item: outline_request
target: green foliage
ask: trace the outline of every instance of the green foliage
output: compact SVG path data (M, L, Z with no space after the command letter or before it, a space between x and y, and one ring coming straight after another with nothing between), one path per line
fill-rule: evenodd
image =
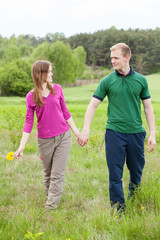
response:
M0 69L0 77L1 95L4 96L11 96L15 95L20 96L25 96L30 89L33 88L33 84L31 76L31 66L28 61L22 60L16 60L14 61L13 61L4 65L4 67Z
M53 78L55 83L56 82L61 84L74 83L76 80L77 75L78 73L78 60L77 58L73 53L69 45L59 41L56 41L58 42L52 44L50 48L50 52L49 59L53 64L54 70Z
M83 72L82 79L86 79L90 80L93 79L97 79L101 80L103 78L107 75L111 73L113 71L108 69L103 68L99 68L101 67L95 69L94 67L87 67L85 71Z
M32 52L32 47L31 47L26 44L21 43L23 44L21 46L20 44L19 51L21 57L26 57L30 56L30 55Z
M40 232L36 234L30 233L32 232L27 231L27 234L25 234L25 238L30 240L34 240L43 235L44 232Z
M39 60L47 60L49 59L50 49L50 44L47 42L43 42L43 43L39 45L35 48L34 49L30 58L34 61Z
M106 74L99 71L96 67L101 67L104 69L112 69L112 65L110 59L110 47L118 42L126 42L130 47L132 52L131 63L135 71L145 74L155 73L160 71L160 32L159 27L152 31L151 29L143 30L137 29L119 30L112 26L111 28L95 32L92 34L82 33L66 38L63 33L49 33L44 37L36 37L30 34L24 35L19 35L17 38L14 34L9 38L0 36L0 77L1 95L13 95L24 96L33 86L30 73L26 75L25 70L16 68L18 66L12 66L12 69L8 69L11 67L11 63L19 60L23 62L24 60L28 61L27 65L39 59L45 59L49 60L53 63L54 73L53 79L54 81L63 85L67 85L70 83L75 83L77 77L85 79L100 79ZM94 72L85 68L85 63L89 66L93 66ZM7 83L9 88L7 91Z
M160 71L160 33L159 29L151 30L152 29L142 30L137 29L133 30L132 29L124 30L123 29L119 30L112 26L110 29L98 31L92 34L83 33L72 36L67 40L73 49L79 46L83 46L87 54L86 65L92 65L92 64L105 67L110 68L112 67L110 59L110 47L119 42L124 42L130 46L132 52L131 63L135 70L143 74L147 74L156 72Z
M70 151L70 155L65 176L63 191L60 205L57 209L49 211L44 209L46 199L43 181L43 167L37 153L29 152L29 147L36 143L36 131L32 132L28 142L28 152L21 159L10 161L6 161L6 153L10 151L10 141L7 128L1 128L4 123L3 116L0 125L0 170L0 239L3 240L20 240L29 237L37 237L44 240L116 240L159 240L160 232L160 216L159 212L160 208L160 163L159 165L160 145L158 141L156 148L152 153L148 154L145 146L146 163L143 173L141 187L134 198L130 200L126 200L126 214L120 219L117 218L117 212L112 212L109 200L109 176L105 157L104 144L102 145L105 131L104 127L106 122L106 113L107 103L103 102L99 106L92 121L88 145L82 148L78 146L74 135L72 134L72 143ZM81 131L84 121L84 117L87 106L97 85L95 84L85 86L70 88L64 88L64 94L69 109L77 126ZM147 78L151 87L150 91L153 98L153 107L155 112L156 126L156 135L159 141L160 131L160 95L159 74L147 76ZM24 113L25 107L24 97L21 99L17 97L11 98L4 98L0 97L0 109L5 108L6 111L10 109L11 99L13 99L13 108L15 111L19 102L21 107L18 106ZM128 193L129 173L125 165L123 177L124 189L126 199ZM144 120L144 124L147 130L147 124ZM35 235L39 233L43 233L41 236ZM1 110L0 116L3 114Z
M12 149L15 150L19 145L22 134L23 127L24 123L25 116L22 110L12 107L3 111L3 118L6 123L6 127L8 130L8 132Z
M8 47L7 48L5 51L5 56L4 57L7 62L12 61L15 59L18 59L20 56L19 50L17 46L13 45L12 47L12 45Z
M86 69L86 64L85 66L86 60L86 53L83 47L81 46L80 46L74 49L74 55L77 57L78 61L78 68L77 73L78 71L77 75L78 73L78 78L82 77L82 75L85 69Z
M54 33L47 33L45 37L47 42L53 43L54 42L59 41L57 40L61 41L65 41L65 37L63 33L55 32L57 33L52 34Z

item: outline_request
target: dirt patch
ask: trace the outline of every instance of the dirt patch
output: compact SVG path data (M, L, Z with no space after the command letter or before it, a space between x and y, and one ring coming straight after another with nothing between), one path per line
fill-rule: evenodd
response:
M98 83L101 81L97 79L85 80L87 79L83 79L81 80L77 80L76 83L72 83L67 86L72 87L73 87L76 86L74 87L78 86L87 85L91 84Z

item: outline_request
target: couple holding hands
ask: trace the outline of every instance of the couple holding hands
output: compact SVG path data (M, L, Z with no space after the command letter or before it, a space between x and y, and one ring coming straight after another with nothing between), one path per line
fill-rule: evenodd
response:
M92 119L99 104L107 95L108 99L107 121L105 137L105 144L106 156L109 173L109 190L111 206L116 206L118 211L124 210L125 204L122 179L125 160L130 173L129 192L128 197L132 196L137 188L140 186L143 169L145 164L144 149L144 142L146 133L142 124L141 113L141 100L142 102L150 133L148 140L148 144L149 152L153 151L156 145L155 134L155 125L154 114L151 102L147 81L144 76L134 71L129 64L131 53L130 48L124 43L118 43L110 48L111 54L111 60L114 70L112 73L104 77L99 84L90 102L86 111L83 130L80 134L66 106L62 88L59 84L52 84L52 64L47 61L36 61L32 67L32 77L34 85L34 89L29 92L26 96L26 115L22 138L19 147L15 153L15 158L19 158L22 154L33 126L34 118L34 112L36 112L37 120L37 134L39 155L43 165L44 173L44 184L47 196L47 200L45 204L45 208L50 209L54 209L59 206L62 193L65 173L69 154L71 139L70 128L76 136L80 146L85 146L89 139L89 131Z

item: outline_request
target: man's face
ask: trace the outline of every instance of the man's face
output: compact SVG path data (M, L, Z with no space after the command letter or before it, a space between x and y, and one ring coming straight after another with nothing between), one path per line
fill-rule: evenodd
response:
M128 55L124 57L122 54L121 50L117 49L118 50L111 51L111 62L113 66L114 69L119 71L120 70L124 70L122 69L126 68L127 65L129 61Z

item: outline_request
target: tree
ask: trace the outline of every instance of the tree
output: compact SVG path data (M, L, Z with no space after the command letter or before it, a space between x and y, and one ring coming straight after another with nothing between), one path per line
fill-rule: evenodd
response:
M81 77L82 76L84 71L85 71L86 67L85 62L86 64L86 53L83 47L81 46L78 47L73 50L75 51L73 51L75 56L77 57L78 61L78 68L77 73L78 71L78 77Z
M32 54L30 58L34 61L39 60L47 60L49 59L50 49L50 44L47 42L45 42L39 45L34 49Z
M70 45L62 43L64 42L57 41L57 42L52 44L50 48L49 60L53 63L53 72L54 72L53 76L53 80L58 83L65 85L68 83L74 83L78 74L78 60L76 56L73 53L70 46Z
M27 44L22 44L19 48L19 52L21 57L26 57L30 55L32 51L32 47L25 45Z
M60 41L65 41L65 37L64 33L55 32L57 33L52 34L54 33L50 33L46 34L45 38L47 39L45 40L51 43L55 42L59 40Z
M20 55L18 47L13 45L10 45L5 51L5 56L4 57L8 62L18 58L20 57Z

